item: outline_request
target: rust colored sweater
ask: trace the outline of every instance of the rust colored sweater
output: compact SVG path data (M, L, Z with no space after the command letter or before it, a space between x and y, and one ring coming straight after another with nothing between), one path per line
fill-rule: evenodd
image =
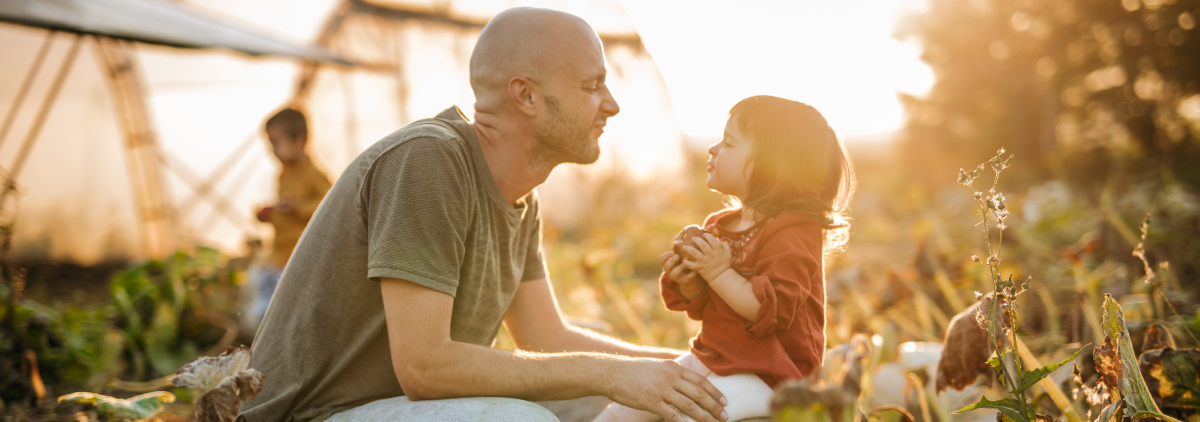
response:
M755 373L772 389L782 380L803 378L815 372L821 365L825 349L825 302L823 268L823 233L816 219L807 215L787 213L760 222L750 229L737 232L726 229L724 223L740 218L741 210L728 210L709 215L704 227L731 245L733 256L732 267L749 281L761 306L755 321L749 321L739 315L720 297L707 289L689 302L680 292L679 286L664 273L660 278L661 292L667 309L685 312L690 319L702 321L701 331L691 341L691 351L710 371L723 376L746 372Z

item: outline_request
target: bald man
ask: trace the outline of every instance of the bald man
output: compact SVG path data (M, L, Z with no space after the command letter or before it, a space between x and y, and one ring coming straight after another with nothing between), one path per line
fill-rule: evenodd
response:
M374 143L348 166L314 215L290 259L253 344L253 367L267 374L263 392L244 406L239 421L458 421L463 420L558 421L557 415L530 401L552 401L569 413L576 398L599 396L679 422L685 415L700 421L724 420L723 397L704 377L671 361L680 351L635 346L566 324L557 306L542 257L539 201L534 190L559 163L594 163L599 155L598 141L607 120L620 110L606 86L603 46L594 31L579 17L543 9L517 8L498 14L483 30L470 59L470 81L476 97L474 122L453 107L432 118L415 122ZM502 323L521 351L513 353L490 348ZM602 404L581 418L590 420L606 403Z

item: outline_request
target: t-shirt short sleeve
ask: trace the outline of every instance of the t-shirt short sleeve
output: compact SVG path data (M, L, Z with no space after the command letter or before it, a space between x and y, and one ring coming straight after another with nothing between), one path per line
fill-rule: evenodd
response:
M520 280L522 282L542 279L548 276L548 272L543 255L542 242L542 222L539 203L536 192L530 194L532 211L534 221L529 225L530 231L525 252L525 257L524 270Z
M421 137L405 141L381 154L372 164L366 176L361 199L367 231L368 255L368 277L376 282L381 277L403 279L454 296L458 286L460 273L465 254L465 241L471 222L472 183L466 154L455 140L432 137Z

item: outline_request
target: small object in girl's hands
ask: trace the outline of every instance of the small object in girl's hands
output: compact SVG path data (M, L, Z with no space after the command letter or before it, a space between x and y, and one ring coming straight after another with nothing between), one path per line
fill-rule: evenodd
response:
M690 224L692 225L685 226L674 239L673 252L677 255L684 257L684 253L683 246L690 243L693 238L702 236L702 235L708 232L696 224Z

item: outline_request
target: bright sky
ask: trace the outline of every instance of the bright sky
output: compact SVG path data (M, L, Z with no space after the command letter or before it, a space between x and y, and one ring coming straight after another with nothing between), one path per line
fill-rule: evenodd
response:
M933 74L919 59L919 50L914 44L901 42L891 37L902 12L923 5L913 0L825 1L769 1L759 0L732 2L711 0L688 1L685 8L678 7L680 2L667 0L627 0L622 2L659 68L669 90L681 130L690 137L713 139L721 134L729 108L742 98L765 93L811 104L820 110L843 139L873 137L900 129L903 123L903 109L896 92L923 94L932 86Z

